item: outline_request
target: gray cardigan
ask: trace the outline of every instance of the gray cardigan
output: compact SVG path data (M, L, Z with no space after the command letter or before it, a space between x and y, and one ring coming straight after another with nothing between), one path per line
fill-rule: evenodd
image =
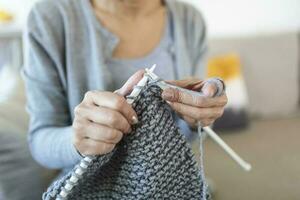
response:
M117 43L98 21L93 12L90 1L86 0L43 0L35 5L29 15L25 36L25 62L23 72L27 93L27 108L30 115L29 144L34 158L41 164L49 168L66 169L73 167L81 158L72 144L72 123L74 116L73 111L75 106L81 102L85 93L90 90L111 90L111 76L107 68L106 61L111 55ZM175 0L167 0L166 5L171 14L173 51L178 79L193 75L202 78L204 74L203 57L206 51L205 26L202 16L196 9L189 5Z

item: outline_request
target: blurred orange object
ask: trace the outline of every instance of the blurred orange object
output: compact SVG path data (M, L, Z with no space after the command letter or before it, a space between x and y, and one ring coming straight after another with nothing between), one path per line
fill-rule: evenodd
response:
M227 53L220 55L216 56L209 59L207 69L207 77L218 77L224 80L226 87L226 92L228 99L228 103L226 106L225 111L223 116L215 122L214 127L216 129L227 129L242 128L247 126L248 122L247 110L248 104L248 98L246 86L245 82L243 77L242 70L241 60L239 55L235 53Z
M241 64L240 59L238 55L234 53L229 53L231 54L227 54L211 58L208 62L207 77L219 77L223 79L224 81L236 78L236 77L241 76Z
M7 22L12 21L13 17L13 15L6 11L0 9L0 22Z

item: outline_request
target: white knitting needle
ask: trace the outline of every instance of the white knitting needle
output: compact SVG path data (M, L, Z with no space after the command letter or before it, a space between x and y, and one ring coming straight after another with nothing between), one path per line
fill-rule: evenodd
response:
M64 189L61 190L60 194L59 194L62 199L66 198L71 190L72 190L74 183L75 185L78 181L80 176L85 172L88 167L92 162L92 156L87 156L83 159L82 159L78 166L78 167L74 172L70 178L63 187ZM141 91L142 90L140 89L146 85L149 78L150 77L144 76L138 83L133 90L129 96L128 95L127 102L130 104L132 104L134 100L134 98L138 96ZM157 65L153 65L150 69L145 69L148 70L146 71L153 72L156 66Z
M246 171L250 171L251 169L252 168L250 164L245 161L230 147L209 127L204 127L203 129L225 152L235 161ZM172 85L165 82L161 80L162 81L158 81L157 85L163 89L170 88L176 88L180 90L188 93L192 95L196 95L197 96L202 95L202 93L189 90ZM152 66L151 71L145 68L146 73L151 79L155 81L161 79L154 73L153 72L155 67L153 68ZM199 129L201 129L201 126L198 122Z
M252 167L252 166L241 158L235 151L220 138L210 127L203 127L203 129L222 149L235 161L246 171L250 171ZM200 128L201 130L201 125Z
M127 97L127 103L132 104L134 100L139 94L141 92L141 88L145 86L146 85L148 80L149 80L149 77L147 76L143 76L143 77L137 84L134 88L130 95L128 96ZM150 69L145 68L146 73L149 72L153 73L154 69L155 71L156 65L155 63Z

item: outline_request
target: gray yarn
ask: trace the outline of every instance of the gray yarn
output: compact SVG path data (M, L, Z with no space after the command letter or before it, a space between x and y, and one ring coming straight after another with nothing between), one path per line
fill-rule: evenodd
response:
M115 199L192 199L205 200L209 198L205 185L203 172L199 168L195 158L189 145L182 134L181 134L172 117L172 112L169 106L161 97L161 89L155 85L145 86L133 104L133 108L136 110L140 123L134 127L132 133L123 137L121 141L112 152L105 155L93 157L91 163L84 174L79 178L78 182L72 189L66 199L79 200ZM68 174L53 184L43 196L44 200L61 199L59 193L72 175L78 166Z

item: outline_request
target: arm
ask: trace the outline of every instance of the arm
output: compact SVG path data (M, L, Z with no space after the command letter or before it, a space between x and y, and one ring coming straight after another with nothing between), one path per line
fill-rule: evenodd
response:
M25 65L23 73L26 85L28 102L28 109L31 118L29 134L29 144L34 158L43 165L50 168L66 168L71 167L78 162L81 158L78 152L85 155L101 155L112 151L116 144L120 141L124 134L130 133L131 125L137 122L137 116L134 110L126 101L124 97L130 91L143 75L143 71L140 71L133 75L124 86L115 93L103 91L88 91L84 97L82 102L75 108L73 122L70 113L74 111L69 109L67 94L67 84L65 68L64 29L60 15L59 9L55 9L55 1L43 1L34 8L29 17L29 21L27 31L25 36L26 48L26 54Z
M191 17L192 22L193 26L190 26L191 32L190 30L190 35L191 53L190 51L193 66L192 75L198 78L203 80L206 76L207 53L208 49L207 38L207 29L206 24L203 17L199 11L195 8L190 8L192 9L193 17Z
M27 29L24 37L25 43L25 62L23 72L27 93L27 109L30 115L29 144L33 157L42 165L49 168L64 168L71 167L79 161L80 157L73 145L71 140L73 133L71 126L70 112L68 109L68 102L65 89L63 85L63 75L61 71L63 60L63 47L61 46L63 38L62 29L60 23L59 15L53 5L42 3L35 6L29 15Z
M185 23L186 28L185 28L187 36L187 43L193 68L192 69L191 75L195 77L184 80L174 81L173 84L181 87L200 91L204 93L205 97L195 97L180 91L172 89L166 89L162 95L164 99L168 101L173 109L192 127L196 127L198 120L205 126L210 125L223 114L224 107L227 101L227 98L225 94L220 97L212 97L216 94L219 95L223 93L224 86L221 80L215 79L210 79L206 81L200 81L205 78L206 58L207 49L206 30L205 23L201 14L198 10L189 5L186 5L185 15L187 23Z

